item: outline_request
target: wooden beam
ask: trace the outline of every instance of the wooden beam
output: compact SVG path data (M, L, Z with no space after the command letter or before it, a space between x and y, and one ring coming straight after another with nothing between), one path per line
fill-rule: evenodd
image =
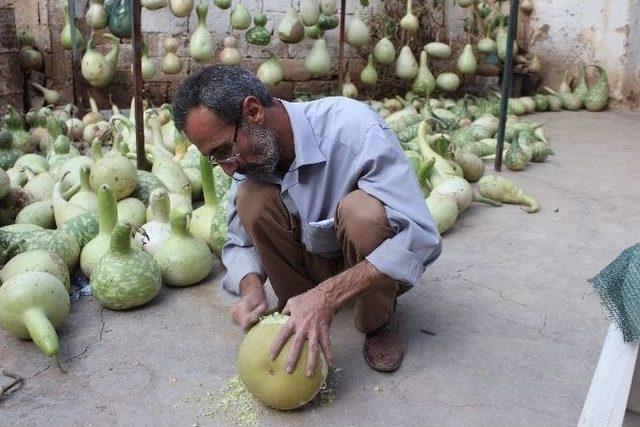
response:
M141 64L142 46L143 40L141 32L141 7L140 0L132 0L132 36L133 58L134 99L135 121L136 149L137 169L143 169L146 163L145 149L144 144L144 126L142 97L143 91L143 81L141 71Z
M75 0L68 0L68 13L72 29L71 34L71 42L72 46L71 53L72 81L72 89L73 103L78 107L77 117L82 117L84 114L81 95L82 91L82 80L80 77L80 53L76 43L75 22Z
M593 378L581 414L578 425L588 427L618 427L622 425L624 418L638 352L638 343L628 344L624 342L622 333L615 324L611 324L603 346Z

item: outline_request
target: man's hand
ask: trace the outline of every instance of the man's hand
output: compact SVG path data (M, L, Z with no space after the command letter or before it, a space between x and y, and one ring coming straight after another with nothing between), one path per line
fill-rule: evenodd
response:
M321 347L327 362L331 367L334 363L330 347L330 328L335 309L334 305L320 285L304 293L289 299L283 311L284 314L290 314L290 318L280 331L273 343L270 354L273 361L277 357L280 351L289 338L293 334L293 344L287 356L285 369L287 373L292 373L304 344L308 339L308 354L305 373L308 377L312 376L315 369L319 351Z
M246 331L258 321L260 317L267 312L268 304L262 281L258 275L250 274L243 278L240 284L240 289L241 295L240 299L234 306L231 311L231 316L234 322Z

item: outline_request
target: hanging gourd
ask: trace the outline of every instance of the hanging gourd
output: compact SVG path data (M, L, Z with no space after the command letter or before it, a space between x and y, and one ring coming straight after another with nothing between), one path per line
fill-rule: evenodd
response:
M35 39L28 29L26 30L22 30L18 35L18 42L20 49L20 60L21 68L25 70L38 70L42 68L43 62L43 56L35 47Z
M237 41L235 37L231 36L226 36L223 41L223 45L224 47L220 53L219 60L223 63L227 65L239 65L242 60L242 56L237 47Z
M374 56L371 54L368 55L368 60L367 64L363 69L360 74L360 79L362 83L367 85L374 86L378 83L378 74L374 64Z
M208 11L208 7L202 0L196 7L196 12L198 20L197 27L190 39L189 46L190 56L196 61L200 63L208 62L213 56L214 51L212 37L206 26L206 19Z
M311 49L304 62L305 69L314 77L326 75L330 72L331 66L331 58L326 45L326 41L323 39L318 39L314 41Z
M305 34L304 28L296 11L292 6L289 6L285 15L278 26L278 35L281 40L286 43L299 43L304 38Z
M412 0L407 0L406 12L405 16L401 19L400 23L400 27L405 31L410 34L416 34L419 28L418 18L412 13Z
M420 96L425 98L429 97L435 88L435 79L428 67L427 58L427 54L425 50L422 50L420 57L420 63L417 75L412 85L411 90L416 94Z
M76 47L80 50L84 44L84 40L82 34L71 20L68 11L68 0L63 0L62 4L63 10L63 16L64 24L61 32L59 41L64 49L71 50L72 48L72 43L71 34L72 28L75 33L75 37Z
M373 56L378 63L385 65L390 65L394 63L396 52L395 47L391 41L385 36L378 41L374 47L373 52Z
M321 28L317 25L313 25L315 26L304 26L305 36L313 40L321 38L324 36L324 30L320 29Z
M424 48L427 52L430 57L441 59L448 59L451 54L451 47L445 43L439 42L430 42L425 45Z
M409 46L407 45L402 47L395 64L395 73L398 78L406 80L413 80L417 76L419 67L417 62Z
M326 15L334 15L336 12L336 0L320 0L320 11Z
M270 32L265 28L267 22L267 18L265 14L259 12L254 18L254 27L249 30L245 33L245 37L248 43L256 45L265 46L269 44L271 40Z
M349 24L346 34L346 41L351 45L357 47L362 47L369 41L370 37L370 33L367 25L363 22L360 10L358 8L354 13L354 15Z
M249 28L251 24L251 16L248 10L244 5L240 3L233 9L230 16L230 20L232 28L239 30L245 30Z
M504 62L506 55L507 42L508 38L507 31L504 25L500 25L497 30L496 39L496 43L497 47L496 48L498 56ZM519 48L516 39L513 39L513 55L514 57L518 54Z
M539 74L542 70L542 66L539 60L537 53L536 53L528 64L527 67L528 71L532 73Z
M329 30L337 28L339 24L339 20L336 14L327 15L321 12L318 22L317 26L322 30Z
M477 46L476 46L479 52L487 54L490 54L496 51L496 43L490 36L487 30L487 33L484 38L479 41L478 40Z
M112 2L107 10L109 17L109 28L112 34L120 38L131 38L132 21L131 0L115 0Z
M187 17L190 15L193 8L193 0L169 0L169 7L174 16L179 17Z
M230 0L214 0L214 5L223 10L226 10L230 8L232 3L232 1Z
M142 53L141 58L141 73L143 80L151 80L155 77L157 70L156 66L151 60L148 55L148 46L144 41L141 46Z
M148 10L157 10L163 8L167 6L167 0L141 0L141 6L147 9Z
M112 42L113 46L107 54L103 55L94 49L93 44L93 37L90 38L87 44L87 49L81 61L81 73L91 86L98 88L102 88L108 86L111 82L113 78L118 59L119 49L119 39L113 35L108 33L103 36Z
M444 72L437 76L436 81L436 87L440 90L444 92L455 92L458 88L460 84L460 78L454 73L448 72Z
M345 81L342 86L342 96L354 99L356 99L358 95L358 90L356 86L352 83L351 77L349 72L347 72L345 77Z
M300 5L300 16L303 24L308 27L315 26L318 22L320 14L320 9L318 4L316 0L301 0Z
M457 0L458 7L459 6L465 8L472 6L475 2L477 0Z
M163 43L164 53L165 51L161 64L161 69L163 73L168 75L177 74L182 70L182 65L179 58L176 54L178 46L178 42L174 37L170 37L165 39Z
M275 55L271 54L270 59L261 64L256 73L259 80L264 84L268 86L275 86L283 80L284 76L284 72L282 67Z
M107 26L108 22L108 15L106 10L104 6L104 0L91 0L91 4L87 11L85 15L85 19L91 28L95 30L99 30L103 29Z
M456 61L457 68L462 74L467 75L473 75L477 70L477 61L473 51L473 48L471 44L467 44L464 48L463 51Z

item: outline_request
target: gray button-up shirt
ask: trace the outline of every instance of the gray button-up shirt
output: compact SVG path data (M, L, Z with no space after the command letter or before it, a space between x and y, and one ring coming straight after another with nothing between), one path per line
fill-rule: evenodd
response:
M387 276L410 285L418 285L425 268L437 258L441 251L441 240L410 165L396 137L379 115L364 103L342 97L331 97L316 101L300 103L283 102L290 119L294 134L295 159L282 179L271 177L264 180L281 185L281 197L288 210L299 219L301 226L301 239L308 251L332 257L340 256L340 247L334 227L334 216L338 203L350 192L360 189L373 196L384 204L390 225L396 234L385 241L365 259ZM239 220L235 206L237 187L243 183L234 181L229 196L229 215L227 240L222 252L222 260L227 269L222 287L235 294L239 294L239 282L246 274L253 273L266 277L259 255Z

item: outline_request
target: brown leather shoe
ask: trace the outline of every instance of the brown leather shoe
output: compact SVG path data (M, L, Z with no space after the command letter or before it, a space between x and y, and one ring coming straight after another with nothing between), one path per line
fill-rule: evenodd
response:
M363 350L364 359L371 368L377 371L384 372L392 372L398 369L402 362L404 354L404 346L401 335L399 331L399 322L395 310L390 319L378 329L373 332L366 334Z

